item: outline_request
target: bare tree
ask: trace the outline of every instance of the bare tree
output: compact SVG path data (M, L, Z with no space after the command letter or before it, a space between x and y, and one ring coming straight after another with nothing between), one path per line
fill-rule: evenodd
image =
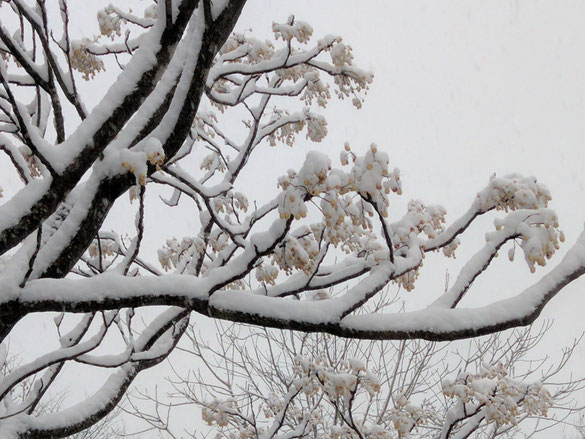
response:
M564 433L563 437L570 438L581 439L585 438L585 411L582 410L580 414L579 415L578 421L574 424L573 425L574 430L572 431L576 431L576 435L572 435L572 434L568 436Z
M59 340L59 348L15 369L0 382L0 401L10 397L11 390L29 376L41 374L26 401L9 405L0 423L1 437L64 437L88 428L112 411L139 372L162 362L185 332L192 312L236 322L361 338L449 340L486 334L532 322L555 294L585 272L585 235L581 236L562 261L533 286L511 298L475 309L459 309L457 305L506 242L522 250L531 271L551 257L563 239L555 213L546 207L551 195L537 179L513 175L491 179L485 189L473 195L468 211L445 228L445 209L413 201L402 218L389 222L389 196L402 194L400 172L390 167L388 155L374 144L360 154L346 145L340 155L342 167L335 169L327 156L315 151L277 180L279 188L270 202L251 206L237 178L265 144L294 144L300 131L313 141L321 141L327 133L326 120L314 111L334 94L359 108L373 76L353 65L352 48L335 35L312 41L312 26L291 16L284 24L273 23L274 41L260 41L248 33L232 33L245 1L169 0L154 2L138 14L111 5L97 13L102 36L77 40L70 35L70 5L65 1L3 1L0 35L0 145L7 167L21 179L21 187L3 187L8 199L0 206L0 340L4 340L25 315L50 312L81 314L64 318L77 326L71 334ZM441 250L451 257L462 234L477 217L496 210L505 212L484 246L464 267L453 287L423 311L389 314L355 315L355 311L393 281L411 290L426 253ZM108 381L87 400L59 412L35 416L33 411L68 361L116 370ZM157 255L166 273L154 266L142 243L147 230L144 219L156 206L145 201L152 188L168 187L172 192L162 205L199 218L198 230L181 240L169 240ZM136 201L136 232L130 242L102 228L115 202L127 192ZM122 71L93 108L89 108L79 81L96 81L91 94L107 88L98 82L101 70L115 62ZM135 325L133 315L151 304L168 307L142 328ZM114 331L124 346L112 354L90 355ZM320 301L308 300L307 294L331 288L341 293ZM245 114L242 127L224 123ZM340 249L347 257L335 260ZM217 110L204 109L203 101Z
M205 365L201 368L189 369L178 366L169 380L172 391L136 390L129 395L124 410L142 421L145 431L156 432L162 438L204 437L209 434L227 438L361 438L384 439L409 437L414 438L528 438L565 423L569 424L580 409L577 399L584 386L583 379L571 378L564 383L557 378L576 349L578 341L566 348L558 362L545 358L535 359L535 349L550 328L550 323L475 339L466 344L417 341L390 342L343 339L325 334L313 334L218 323L216 338L210 342L191 325L186 333L191 344L177 349L194 357L195 361L183 358L182 364ZM211 428L202 428L201 419L180 414L193 413L191 406L201 407L203 419Z

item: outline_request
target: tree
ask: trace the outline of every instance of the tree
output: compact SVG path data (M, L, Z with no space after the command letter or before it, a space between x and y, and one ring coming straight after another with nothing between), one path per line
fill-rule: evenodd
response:
M63 407L67 398L66 392L61 392L48 398L42 400L35 398L37 390L35 387L39 382L38 378L34 375L22 379L10 391L10 398L4 398L2 401L3 405L0 409L0 414L10 413L13 409L9 404L15 404L19 406L27 408L27 413L38 416L60 411ZM124 426L119 420L120 410L116 409L109 413L97 423L78 433L68 436L72 439L111 439L124 437ZM21 363L17 357L9 354L5 344L0 346L0 374L3 379L13 374L15 370L21 366ZM32 400L36 401L32 404L27 404Z
M53 21L52 4L11 0L1 8L7 27L1 27L0 149L22 182L21 188L5 187L7 200L0 207L0 253L3 265L0 292L0 334L3 341L23 317L40 312L72 313L81 317L56 315L56 327L74 327L59 339L60 347L12 371L0 383L0 400L5 400L22 380L42 372L28 399L4 412L0 427L3 437L62 437L85 430L112 411L139 372L160 363L174 348L188 326L192 312L236 322L361 338L449 340L491 333L532 322L555 294L585 272L584 234L550 273L516 297L475 309L458 309L457 305L504 244L521 247L531 271L551 257L563 238L554 212L546 208L551 195L539 181L515 175L494 178L475 197L466 213L445 228L445 209L413 201L401 220L388 221L389 195L402 193L399 170L389 168L389 156L374 144L361 155L346 145L340 155L343 168L334 168L328 156L311 151L303 164L278 179L278 190L271 202L251 208L237 178L265 144L292 144L303 129L310 140L320 142L327 132L325 119L309 109L289 110L299 98L307 106L324 106L331 97L331 82L338 97L347 98L358 108L373 76L353 65L351 48L338 37L329 36L311 43L312 27L292 17L285 23L273 25L275 42L260 41L245 33L231 34L245 1L167 0L149 5L141 16L112 6L98 12L101 38L76 40L70 36L69 7L65 0L58 1L59 16ZM392 281L411 290L426 253L440 250L451 257L462 234L477 217L497 209L506 212L489 235L485 247L468 261L452 288L424 311L391 314L355 315L357 310ZM153 265L151 257L144 255L146 196L158 186L170 187L174 193L163 201L169 209L188 199L199 215L199 231L181 241L169 240L157 255L167 275ZM34 409L68 361L117 369L103 387L87 400L58 413L33 416ZM114 203L125 193L137 200L136 231L130 243L102 227ZM123 70L94 109L86 106L79 80L94 80L110 61L112 57ZM137 335L134 316L153 304L167 307ZM91 354L111 332L117 332L124 348L116 354ZM236 129L232 119L244 115L244 124ZM316 292L327 300L308 300ZM346 252L345 259L335 260L338 251ZM219 111L202 108L203 100ZM338 292L328 298L328 287Z
M537 329L531 326L472 340L467 344L426 342L419 340L393 342L344 339L326 334L277 330L217 322L214 340L191 324L186 332L188 342L177 349L186 355L173 368L173 377L169 378L170 390L135 390L128 395L124 410L141 420L145 431L156 432L160 438L205 437L208 432L201 428L201 421L192 416L194 406L201 408L203 418L217 437L265 439L295 437L342 439L364 438L377 439L410 437L415 438L527 438L570 420L580 409L574 401L583 387L583 380L572 377L565 383L558 377L574 352L579 340L566 348L556 363L549 358L535 359L535 350L553 324L546 322ZM192 369L191 364L202 364L200 369ZM389 306L393 300L385 299L382 304Z

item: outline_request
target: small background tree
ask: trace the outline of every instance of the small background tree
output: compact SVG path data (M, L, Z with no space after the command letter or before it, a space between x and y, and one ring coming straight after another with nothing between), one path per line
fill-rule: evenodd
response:
M222 323L218 322L215 337L209 338L208 331L199 332L194 324L185 332L190 343L176 348L180 353L172 366L173 374L166 386L133 391L124 405L124 411L139 419L144 430L164 438L205 437L210 434L228 438L281 438L285 437L390 439L395 438L524 438L557 435L573 422L583 402L579 399L585 380L576 378L560 379L580 340L564 349L562 357L556 360L535 357L539 344L551 328L551 323L458 343L363 341L339 338L325 334L310 334ZM378 309L387 306L397 298L384 298L377 303ZM201 408L202 419L194 419L192 405ZM213 428L202 428L201 421Z

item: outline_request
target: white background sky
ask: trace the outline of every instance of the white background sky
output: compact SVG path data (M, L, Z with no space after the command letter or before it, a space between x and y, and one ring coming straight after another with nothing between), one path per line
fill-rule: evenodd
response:
M344 141L349 141L355 151L365 150L372 141L389 154L391 165L401 169L404 194L390 211L391 217L400 218L409 199L418 198L429 204L444 204L451 220L464 212L495 171L499 176L512 172L536 176L550 188L553 204L568 239L551 263L555 263L583 229L585 214L585 2L555 0L447 1L284 1L250 0L236 28L240 31L249 28L270 38L271 21L284 21L291 13L314 26L316 38L330 33L342 35L345 42L353 46L357 66L373 71L375 79L362 110L356 111L349 102L332 103L326 111L330 135L320 144L313 144L302 137L293 151L286 146L264 148L244 179L249 200L268 198L276 193L276 177L291 167L299 168L307 149L327 150L336 164ZM467 256L482 245L484 233L493 230L493 217L472 228L462 239L464 244L455 262L439 257L428 260L415 290L402 296L416 306L443 292L445 269L454 277ZM568 287L548 305L543 315L556 321L547 346L552 356L565 344L584 330L585 284L584 278ZM467 307L516 294L548 270L539 268L533 276L520 256L513 264L502 256L477 283ZM169 233L168 218L158 214L147 218L151 225L163 226L161 232L147 243L158 248L171 233L178 237L196 233L188 216L174 223ZM72 30L87 35L98 33L93 11L87 2L72 0L69 5L77 17ZM31 337L32 321L21 324L22 336L11 345L23 348ZM103 93L104 85L95 81L88 89L96 100ZM116 222L128 216L126 209L118 209ZM163 373L160 369L153 373L160 378ZM583 347L576 355L583 359Z

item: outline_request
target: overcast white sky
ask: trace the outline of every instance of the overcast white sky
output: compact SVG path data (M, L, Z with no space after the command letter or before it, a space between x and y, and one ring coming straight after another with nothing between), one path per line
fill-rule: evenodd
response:
M246 174L249 199L268 197L276 193L275 177L301 164L306 150L317 149L328 151L336 163L343 141L349 141L355 150L365 149L373 141L389 154L392 166L400 167L404 193L390 214L400 217L409 199L418 198L430 204L444 204L451 220L465 211L478 191L486 185L492 172L501 175L513 172L536 176L550 188L553 197L552 206L558 213L567 241L559 253L563 253L583 229L585 211L585 2L550 0L361 1L284 1L250 0L236 28L240 31L249 28L270 38L271 21L284 21L291 13L314 26L316 38L331 33L340 35L353 46L357 65L375 72L374 82L362 110L357 111L348 102L332 103L326 112L330 135L320 144L312 144L302 138L293 151L283 146L266 150ZM445 270L449 270L452 280L466 257L482 245L484 233L493 230L492 218L474 226L462 239L464 244L456 262L434 257L425 263L425 271L415 290L402 296L416 305L438 295L443 290ZM466 305L480 304L489 297L514 295L546 272L546 268L531 276L521 257L512 264L502 257L476 285L472 299ZM585 329L582 313L585 308L585 278L571 285L550 303L544 314L556 320L553 348L567 342ZM77 32L97 33L97 26L87 4L78 0L69 3L78 17ZM186 219L173 227L178 238L189 233L190 221ZM153 246L160 246L168 236L161 234L148 242ZM92 93L98 99L103 86L93 84ZM260 181L257 175L273 175ZM582 347L578 354L582 358L585 351Z

